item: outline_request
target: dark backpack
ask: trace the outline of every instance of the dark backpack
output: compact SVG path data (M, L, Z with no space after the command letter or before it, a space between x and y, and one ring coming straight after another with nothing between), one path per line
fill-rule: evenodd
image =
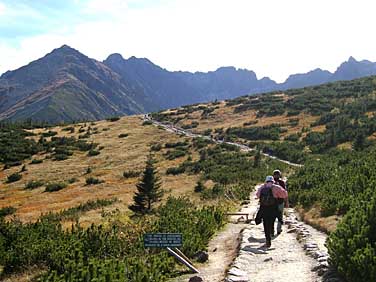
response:
M272 192L272 188L265 187L261 189L260 196L260 205L263 206L272 206L277 204L276 197L275 199Z

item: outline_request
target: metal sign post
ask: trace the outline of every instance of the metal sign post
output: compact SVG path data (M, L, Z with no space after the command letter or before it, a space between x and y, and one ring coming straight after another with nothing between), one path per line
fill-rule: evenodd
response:
M169 253L175 257L178 261L182 263L195 273L200 273L193 265L193 263L177 248L182 246L182 233L145 233L144 236L144 248L166 248Z

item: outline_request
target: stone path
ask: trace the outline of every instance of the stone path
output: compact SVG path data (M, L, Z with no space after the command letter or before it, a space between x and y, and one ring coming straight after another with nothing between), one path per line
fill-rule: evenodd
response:
M251 224L243 230L239 254L228 272L227 281L244 281L267 282L292 281L301 282L309 282L318 281L318 275L310 269L316 264L314 259L306 255L301 245L296 239L295 233L288 233L285 225L283 232L272 240L272 247L268 249L264 247L265 239L262 224L258 225ZM251 198L251 203L245 210L253 214L257 211L257 200Z

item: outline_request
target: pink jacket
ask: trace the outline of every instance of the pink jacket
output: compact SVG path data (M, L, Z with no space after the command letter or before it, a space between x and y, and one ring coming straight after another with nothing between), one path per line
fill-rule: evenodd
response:
M258 188L258 189L256 193L257 198L261 197L260 196L261 190L262 189L265 187L271 187L272 189L273 196L276 198L280 198L285 199L288 197L288 192L280 186L276 184L270 183L266 183L262 185Z

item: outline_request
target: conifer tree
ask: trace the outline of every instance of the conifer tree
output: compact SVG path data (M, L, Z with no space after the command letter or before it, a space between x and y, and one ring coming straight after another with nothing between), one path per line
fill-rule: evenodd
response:
M160 201L163 195L163 191L161 188L161 184L160 179L157 174L157 171L154 166L155 161L151 155L149 155L144 172L143 172L141 181L137 185L137 191L134 196L134 202L129 208L136 213L143 214L151 212L152 208L152 204Z

